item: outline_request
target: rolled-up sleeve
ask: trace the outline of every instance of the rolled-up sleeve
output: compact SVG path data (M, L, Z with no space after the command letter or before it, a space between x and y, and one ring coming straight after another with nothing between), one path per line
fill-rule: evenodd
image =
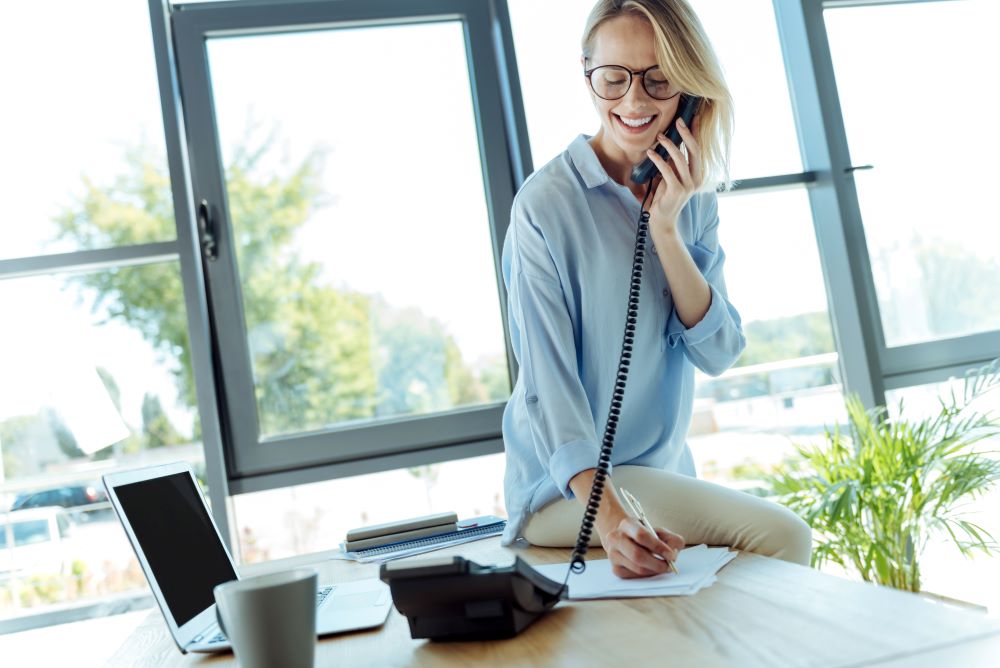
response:
M723 272L725 254L719 243L718 236L719 219L716 195L712 193L703 198L705 227L697 242L687 245L693 259L709 285L711 292L711 302L708 310L702 319L690 328L686 327L673 308L668 319L666 331L667 343L672 348L681 348L696 367L709 375L717 376L732 366L740 356L746 344L739 313L733 305L729 302Z
M568 481L581 471L596 466L599 451L594 423L588 399L580 379L573 325L561 283L542 233L515 203L511 221L511 261L508 282L508 312L513 346L520 365L519 373L524 386L524 402L536 455L564 497L573 498Z

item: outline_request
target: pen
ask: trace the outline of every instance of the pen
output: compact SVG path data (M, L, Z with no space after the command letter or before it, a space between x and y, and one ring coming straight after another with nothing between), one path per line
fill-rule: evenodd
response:
M655 530L648 519L643 510L641 505L636 497L623 488L619 488L626 503L631 511L643 525L646 528L655 535L657 535ZM666 560L669 568L676 574L680 574L675 564L669 560Z

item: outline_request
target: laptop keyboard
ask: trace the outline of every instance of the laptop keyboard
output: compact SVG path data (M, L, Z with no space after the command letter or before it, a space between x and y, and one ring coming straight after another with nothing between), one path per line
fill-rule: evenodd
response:
M328 586L317 590L316 608L319 608L336 586ZM221 631L203 642L208 645L222 643L227 641L226 636ZM196 638L191 642L198 643L202 642L200 638Z

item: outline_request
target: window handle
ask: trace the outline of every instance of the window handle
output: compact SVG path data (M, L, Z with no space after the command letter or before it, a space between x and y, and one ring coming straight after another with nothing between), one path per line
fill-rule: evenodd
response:
M844 173L848 174L852 173L856 171L866 170L870 170L874 168L874 166L870 164L866 164L864 165L850 166L844 169Z
M203 198L198 205L197 212L197 218L201 247L206 258L214 261L217 257L217 251L214 222L211 218L209 203Z

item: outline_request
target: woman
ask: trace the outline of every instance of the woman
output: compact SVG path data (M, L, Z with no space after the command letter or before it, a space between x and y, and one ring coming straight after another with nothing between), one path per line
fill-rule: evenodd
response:
M540 546L574 546L590 492L616 376L629 290L630 266L640 211L649 211L649 233L630 371L612 458L611 484L606 486L595 523L598 538L619 577L640 577L663 573L685 543L727 545L808 565L811 539L809 527L788 509L755 497L697 479L685 437L691 420L695 367L718 376L737 360L745 344L738 311L728 302L723 275L724 254L718 243L717 200L711 184L728 181L728 151L733 106L718 63L698 19L684 0L600 0L590 14L582 40L584 79L602 123L596 136L578 135L565 152L532 174L516 195L502 257L511 338L521 371L502 419L506 453L505 494L509 518L504 544L522 537ZM662 136L674 122L682 92L703 98L691 128L678 124L684 151ZM640 499L657 532L647 530L625 510L616 489L624 487ZM630 171L647 157L654 159L656 177L647 185L631 183ZM663 144L672 159L668 163L650 149Z

